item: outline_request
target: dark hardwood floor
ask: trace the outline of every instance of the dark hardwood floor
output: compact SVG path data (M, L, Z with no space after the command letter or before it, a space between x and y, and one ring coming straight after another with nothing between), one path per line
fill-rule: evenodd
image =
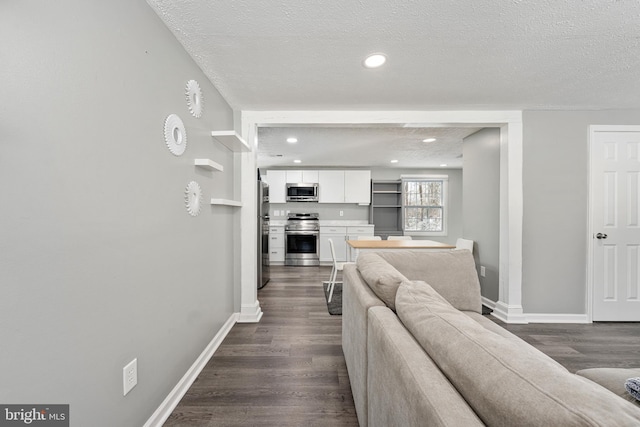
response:
M582 369L600 367L623 368L640 368L640 323L597 322L592 324L530 324L522 325L506 324L492 317L494 321L551 357L572 372Z
M329 275L330 267L273 267L271 280L258 294L264 316L259 324L236 324L164 425L168 427L265 426L357 426L357 420L341 346L341 316L332 316L328 314L321 284ZM592 367L640 367L640 323L597 323L589 325L550 324L508 325L495 321L550 356L572 371Z
M166 427L192 426L358 426L357 420L341 345L341 316L333 316L328 313L321 282L329 277L330 267L271 267L271 281L257 293L264 314L259 324L236 324L165 424Z

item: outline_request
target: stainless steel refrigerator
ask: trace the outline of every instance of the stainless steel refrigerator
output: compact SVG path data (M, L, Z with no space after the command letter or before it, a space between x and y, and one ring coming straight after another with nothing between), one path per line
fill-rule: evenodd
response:
M259 180L257 183L257 190L258 196L257 205L258 209L257 216L257 234L258 238L257 245L258 250L257 269L258 274L257 287L259 289L266 285L270 278L269 255L269 187L267 183Z

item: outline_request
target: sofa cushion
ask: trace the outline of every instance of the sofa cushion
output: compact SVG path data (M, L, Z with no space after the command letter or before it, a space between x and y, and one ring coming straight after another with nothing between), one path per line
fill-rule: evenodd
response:
M398 290L396 300L397 314L403 323L478 415L486 424L496 426L545 426L549 425L568 426L623 426L640 424L640 409L598 385L571 373L534 348L515 345L510 340L487 329L453 307L429 285L403 282Z
M380 252L380 257L388 262L402 275L408 279L414 281L420 280L429 284L452 305L458 310L482 312L480 285L473 256L471 252L467 250L439 251L410 251L405 250L392 252Z
M359 255L356 261L356 265L362 277L367 283L373 292L391 309L395 311L395 304L396 294L399 284L408 279L401 274L401 273L376 253L372 252Z
M388 307L373 307L369 309L368 340L368 374L367 379L369 401L368 410L368 420L365 424L358 413L359 425L371 427L415 426L444 427L462 426L466 427L485 426L472 409L433 361L420 346L394 313Z
M640 406L640 402L628 393L625 387L626 380L633 377L640 377L640 369L610 368L590 368L577 371L576 374L584 377L604 387L612 392L637 405Z

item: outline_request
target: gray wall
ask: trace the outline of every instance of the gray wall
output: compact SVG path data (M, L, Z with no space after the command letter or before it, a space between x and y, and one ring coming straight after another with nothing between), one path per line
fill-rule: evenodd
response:
M213 142L208 132L233 127L233 112L144 0L80 1L63 0L54 2L6 1L0 5L0 37L3 46L0 70L0 192L3 200L0 206L0 343L0 403L69 403L73 426L142 426L234 311L234 277L233 268L235 209L207 205L210 196L233 198L234 154ZM163 121L169 113L178 113L187 126L188 146L184 156L174 157L163 141ZM184 93L187 80L196 78L204 91L205 113L201 119L194 119L187 110ZM184 188L191 179L200 182L206 202L199 217L188 216L184 204ZM124 398L122 391L122 368L134 358L138 359L138 385ZM225 166L225 172L212 174L192 167L195 157L211 158Z
M522 292L523 308L526 313L555 313L586 314L586 262L588 239L588 199L589 125L640 125L640 111L524 111L523 116L523 184L524 206L523 231L523 267Z
M486 272L485 277L479 276L483 296L493 301L497 301L499 296L499 235L500 225L499 221L500 205L500 131L496 128L485 128L464 139L463 148L463 238L474 240L474 255L479 273L480 266L484 266Z

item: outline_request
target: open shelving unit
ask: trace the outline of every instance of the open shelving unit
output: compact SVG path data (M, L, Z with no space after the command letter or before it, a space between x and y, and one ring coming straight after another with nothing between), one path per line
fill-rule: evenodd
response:
M400 180L372 180L372 188L370 212L370 223L374 224L376 235L381 235L384 239L390 235L402 235L402 216L403 212L402 205L402 186Z
M251 148L247 142L238 134L235 131L231 130L229 131L212 131L211 134L213 138L225 146L230 150L234 152L247 152L251 151Z

